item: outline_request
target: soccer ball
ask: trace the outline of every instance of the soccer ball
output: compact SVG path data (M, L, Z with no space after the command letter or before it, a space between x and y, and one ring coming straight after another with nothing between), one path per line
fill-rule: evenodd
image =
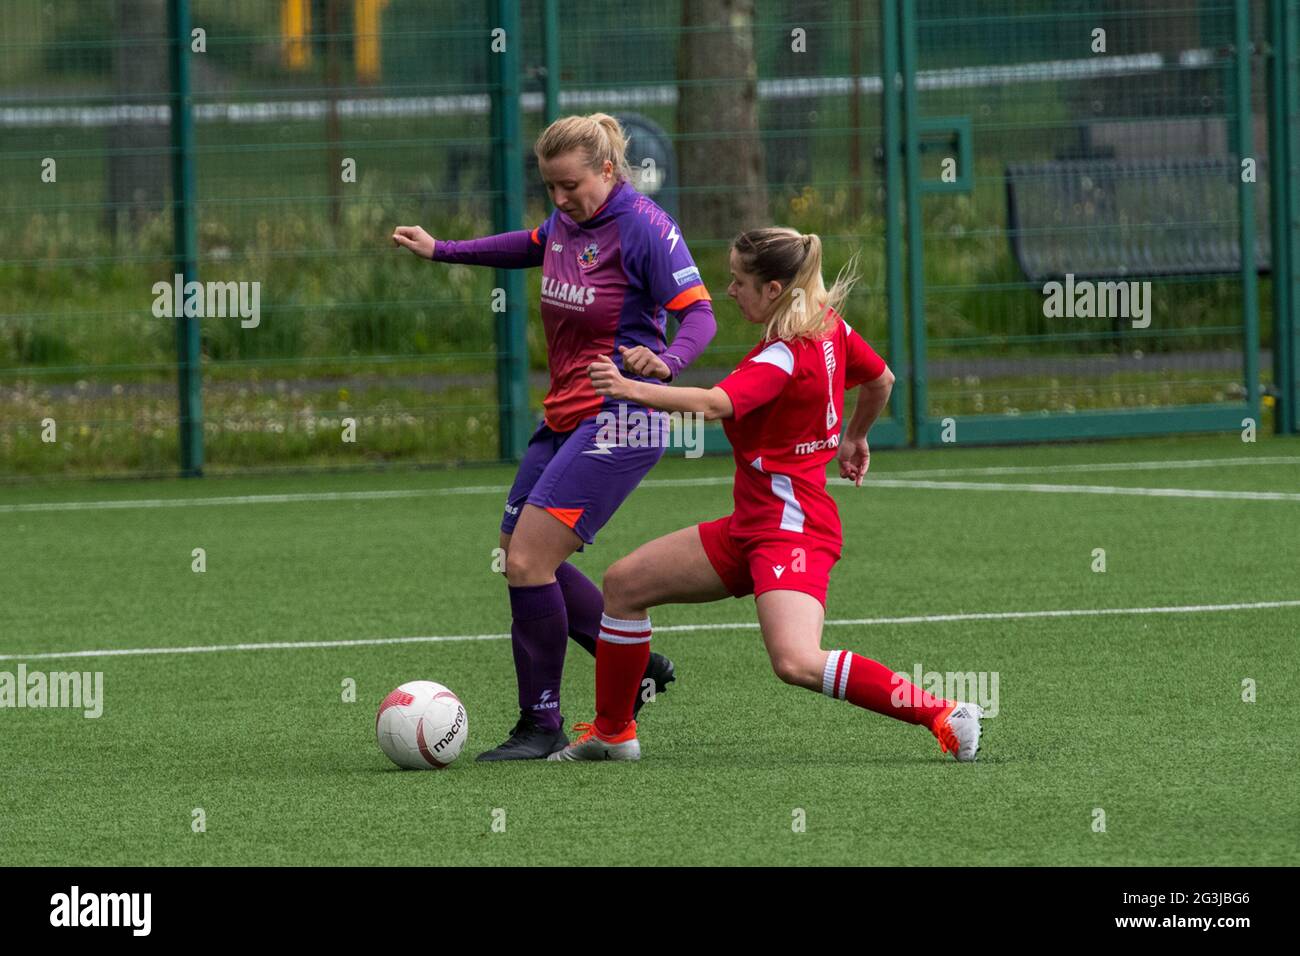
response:
M402 684L385 697L379 708L376 719L376 736L380 748L395 764L408 769L444 769L452 763L460 753L468 737L468 722L465 708L455 694L441 684L424 679Z

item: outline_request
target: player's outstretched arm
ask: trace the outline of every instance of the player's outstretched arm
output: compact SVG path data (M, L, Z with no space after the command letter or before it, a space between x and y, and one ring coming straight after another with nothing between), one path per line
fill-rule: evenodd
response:
M669 412L698 413L708 420L731 417L734 411L730 396L721 388L676 387L626 379L608 356L601 356L589 366L588 373L598 394L644 405L651 408Z
M421 258L432 259L436 246L436 240L421 227L417 226L400 226L396 227L392 236L394 243L407 249Z
M468 240L435 240L421 226L397 226L392 236L393 242L420 257L443 262L513 269L540 266L544 258L544 249L529 231L521 230Z
M896 378L887 366L879 377L860 386L855 410L846 426L838 454L840 477L851 480L859 487L869 467L869 450L867 434L888 402Z

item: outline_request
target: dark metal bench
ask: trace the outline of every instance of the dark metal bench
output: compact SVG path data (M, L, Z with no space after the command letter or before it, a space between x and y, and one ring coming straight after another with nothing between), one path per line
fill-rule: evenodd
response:
M1239 164L1230 157L1194 159L1083 159L1011 164L1006 169L1009 238L1015 260L1028 280L1035 282L1060 280L1068 273L1078 278L1152 277L1178 275L1230 275L1240 271L1238 204ZM1271 245L1266 213L1267 169L1261 158L1254 185L1256 216L1256 266L1261 274L1270 271Z

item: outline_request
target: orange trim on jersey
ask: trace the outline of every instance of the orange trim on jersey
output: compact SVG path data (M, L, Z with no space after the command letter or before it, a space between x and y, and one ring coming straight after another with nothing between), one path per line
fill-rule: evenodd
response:
M538 237L538 233L540 228L540 226L533 229L530 234L531 240L536 244L541 245L541 241Z
M681 292L666 304L665 308L670 311L679 311L694 302L702 300L711 301L711 297L706 287L702 284L690 288Z
M548 507L545 510L567 526L573 529L585 510L581 508L560 508Z

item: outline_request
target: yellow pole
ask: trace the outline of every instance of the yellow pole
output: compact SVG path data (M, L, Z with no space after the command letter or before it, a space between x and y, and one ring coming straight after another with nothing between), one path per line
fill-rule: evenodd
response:
M281 47L281 61L284 69L297 71L306 69L311 65L312 51L310 39L311 29L311 0L281 0L280 21L282 42Z
M383 9L387 7L389 0L355 0L354 9L354 51L356 78L358 83L371 84L378 82L381 74L381 21Z

